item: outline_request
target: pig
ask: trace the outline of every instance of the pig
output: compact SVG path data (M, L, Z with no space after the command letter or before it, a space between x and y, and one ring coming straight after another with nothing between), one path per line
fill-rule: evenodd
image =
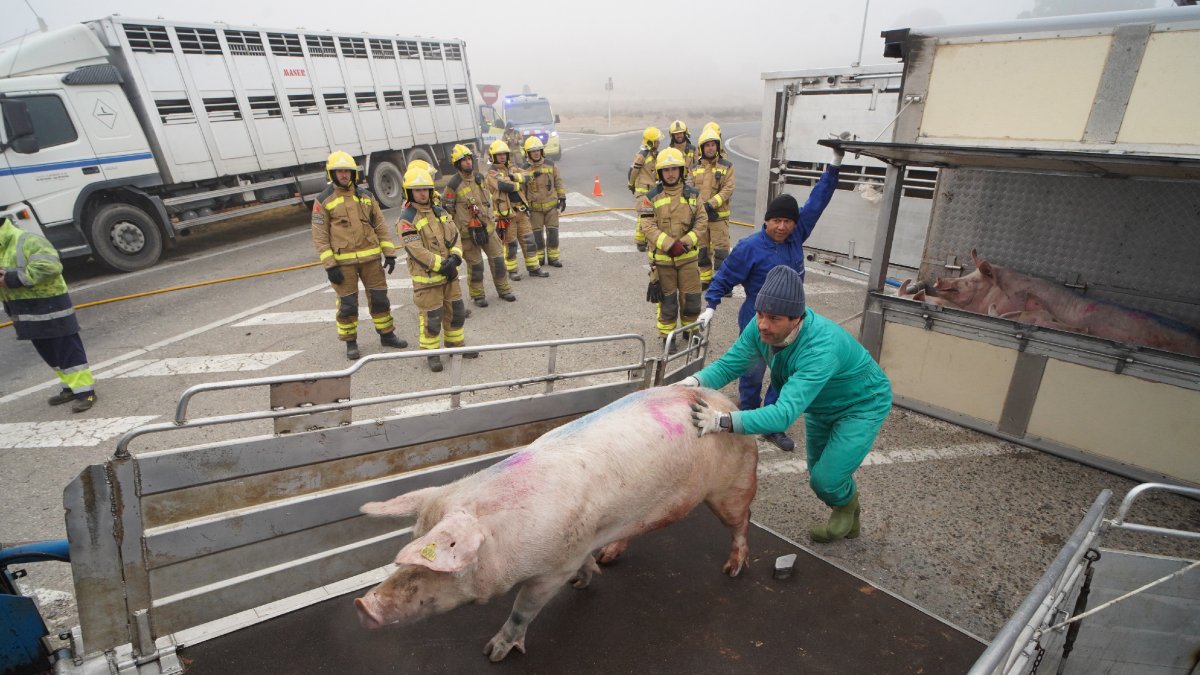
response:
M899 288L897 296L928 304L939 305L946 305L945 301L930 293L931 290L925 282L919 282L914 284L912 280L905 280Z
M757 449L751 436L727 433L699 436L691 422L691 403L701 399L720 412L736 409L728 398L714 390L672 386L635 392L595 412L549 432L498 464L448 485L417 490L387 501L367 503L360 510L369 515L398 517L416 515L412 541L400 550L393 574L355 602L362 626L371 629L394 623L408 623L473 602L482 604L520 584L510 617L483 650L492 662L503 660L514 646L524 654L526 630L539 611L567 583L583 589L599 570L594 552L600 550L601 561L611 561L624 550L629 538L677 522L703 500L731 532L733 545L721 571L734 578L747 566L749 507L756 490Z
M1169 351L1192 356L1200 356L1200 331L1170 318L1131 308L1082 296L1058 284L996 265L989 265L989 276L1005 297L1020 299L1021 306L1014 311L1039 319L1048 315L1055 325L1051 326L1115 341ZM996 310L999 315L1005 316L1005 312Z
M970 253L977 269L966 275L955 279L936 278L934 285L936 296L941 300L941 304L986 315L994 310L1000 316L1013 312L1019 312L1024 309L1025 299L1021 297L1014 297L996 283L994 267L987 261L979 258L974 248Z

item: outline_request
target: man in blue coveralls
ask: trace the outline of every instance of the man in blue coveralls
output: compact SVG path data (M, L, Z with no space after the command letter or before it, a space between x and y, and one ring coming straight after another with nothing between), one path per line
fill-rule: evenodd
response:
M738 313L738 329L744 329L754 318L755 299L770 270L779 265L786 265L797 271L802 279L805 273L803 242L808 238L836 190L843 152L835 150L834 158L811 191L803 207L799 207L794 197L788 194L781 195L770 202L765 215L763 229L739 241L714 277L704 296L707 308L698 319L706 324L711 319L716 308L735 286L742 285L747 295ZM758 408L760 404L771 405L779 394L775 388L769 386L766 396L762 397L762 382L766 366L765 362L757 361L739 379L739 406L742 411ZM794 451L794 443L784 428L763 438L785 451Z
M833 510L827 523L810 528L812 540L823 543L860 535L859 495L853 475L866 456L891 408L892 392L888 378L862 345L839 325L805 307L802 275L784 264L771 269L754 302L756 320L747 325L731 348L712 364L679 383L685 386L703 386L718 390L762 360L770 366L771 384L779 393L776 401L760 408L720 414L702 401L693 405L693 421L700 435L720 432L764 434L785 430L804 413L806 434L806 458L811 489Z

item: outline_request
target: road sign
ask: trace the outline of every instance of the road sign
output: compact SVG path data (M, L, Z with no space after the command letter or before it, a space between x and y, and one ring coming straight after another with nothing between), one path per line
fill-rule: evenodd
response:
M498 96L500 85L482 84L478 84L477 87L480 93L482 101L487 105L492 105L498 100Z
M605 90L608 91L612 91L614 88L613 81L611 77L609 77L605 85Z

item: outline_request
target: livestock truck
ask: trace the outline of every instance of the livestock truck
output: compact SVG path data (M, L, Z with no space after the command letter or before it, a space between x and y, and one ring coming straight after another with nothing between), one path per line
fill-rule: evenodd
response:
M0 158L0 213L24 229L45 234L65 258L88 256L119 272L153 266L167 243L199 226L312 199L325 185L324 162L331 150L344 150L361 160L373 191L385 208L401 204L403 168L415 158L444 165L454 144L478 145L474 95L463 41L139 19L111 16L12 41L0 53L0 102L4 119Z

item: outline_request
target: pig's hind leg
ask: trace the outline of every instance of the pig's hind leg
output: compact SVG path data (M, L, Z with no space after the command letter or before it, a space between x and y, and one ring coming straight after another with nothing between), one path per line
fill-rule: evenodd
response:
M704 501L722 523L731 529L732 541L730 554L722 569L722 573L735 578L747 565L749 554L747 535L750 518L750 505L755 496L757 483L757 450L746 455L732 483L724 488L709 495Z
M575 589L583 589L588 586L593 575L601 573L601 571L594 556L589 553L585 558L584 562L578 570L568 581Z
M522 584L509 617L498 633L485 645L484 652L492 662L500 662L515 647L522 653L526 653L525 638L528 626L544 606L561 588L575 572L553 573L532 578Z
M599 552L598 562L601 564L613 564L629 546L629 539L627 538L612 542L601 548Z

